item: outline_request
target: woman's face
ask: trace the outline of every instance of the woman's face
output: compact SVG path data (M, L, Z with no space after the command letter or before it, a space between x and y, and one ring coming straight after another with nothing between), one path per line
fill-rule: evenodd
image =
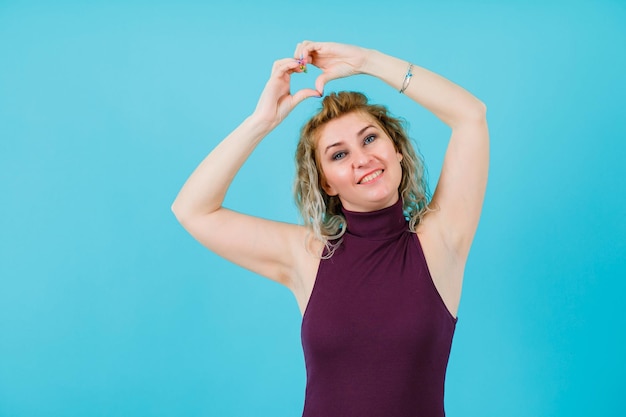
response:
M358 212L373 211L391 206L398 201L398 189L402 176L402 169L400 163L402 156L395 148L392 141L368 113L353 112L332 120L321 128L316 152L322 175L322 186L329 196L338 196L345 209Z

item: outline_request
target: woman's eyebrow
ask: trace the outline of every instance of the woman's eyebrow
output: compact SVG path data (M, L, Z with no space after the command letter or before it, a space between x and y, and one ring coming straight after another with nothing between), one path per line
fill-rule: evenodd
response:
M376 127L372 124L368 124L370 125L367 125L358 131L355 136L358 137L359 137L368 129L372 127ZM342 145L344 142L342 141L338 141L340 142L336 142L330 145L325 148L324 154L326 154L330 148Z
M372 124L368 124L370 125L367 125L363 128L357 132L356 136L358 137L362 135L366 130L372 127L376 127Z
M339 146L343 144L345 142L341 141L332 144L326 147L324 153L327 153L330 148Z

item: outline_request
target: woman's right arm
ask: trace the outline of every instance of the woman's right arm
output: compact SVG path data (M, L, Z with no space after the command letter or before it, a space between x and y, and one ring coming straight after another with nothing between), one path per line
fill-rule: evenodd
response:
M204 159L187 180L172 205L173 212L185 229L202 244L215 253L245 268L279 282L293 289L295 272L305 243L306 230L301 226L267 220L238 213L222 207L226 192L236 174L260 141L278 125L298 103L308 97L320 96L315 90L303 89L292 95L289 91L291 74L301 71L298 62L292 58L275 61L270 78L265 87L254 112L230 134Z

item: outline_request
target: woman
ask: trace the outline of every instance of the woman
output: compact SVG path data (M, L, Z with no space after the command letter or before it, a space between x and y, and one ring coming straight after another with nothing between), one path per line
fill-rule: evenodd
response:
M425 69L380 52L351 45L305 41L297 45L293 58L278 59L253 113L208 155L183 186L172 208L182 225L207 248L239 265L285 285L294 293L303 316L302 336L307 372L307 385L303 416L443 416L444 379L460 297L465 264L479 219L487 180L489 145L485 106L464 89ZM364 96L357 93L332 94L324 98L322 110L304 126L298 148L297 200L305 225L280 223L237 213L221 207L231 180L258 143L306 98L321 97L327 81L356 74L373 75L434 113L452 129L440 178L432 198L428 203L421 166L398 120L390 116L384 107L369 105ZM290 93L290 76L306 70L307 63L322 70L314 88Z

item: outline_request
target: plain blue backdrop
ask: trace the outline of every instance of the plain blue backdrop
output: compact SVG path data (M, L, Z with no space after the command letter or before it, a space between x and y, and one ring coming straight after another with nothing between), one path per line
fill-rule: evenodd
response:
M492 142L490 179L483 215L466 271L465 285L447 378L446 407L449 416L569 416L616 415L623 406L626 334L621 318L626 272L626 110L626 4L622 1L368 1L234 2L218 6L199 1L37 2L0 0L0 416L299 416L303 405L305 374L299 335L300 315L295 301L287 289L232 265L207 251L184 232L169 210L176 193L198 162L253 109L275 59L290 56L302 39L348 42L375 48L429 68L464 86L487 104ZM299 126L320 104L313 98L303 104L259 146L234 182L225 205L238 210L278 220L299 222L292 199L293 157ZM410 121L410 133L426 158L434 188L450 131L436 118L378 80L360 76L331 82L325 90L358 89ZM315 70L294 80L296 87L313 85Z

